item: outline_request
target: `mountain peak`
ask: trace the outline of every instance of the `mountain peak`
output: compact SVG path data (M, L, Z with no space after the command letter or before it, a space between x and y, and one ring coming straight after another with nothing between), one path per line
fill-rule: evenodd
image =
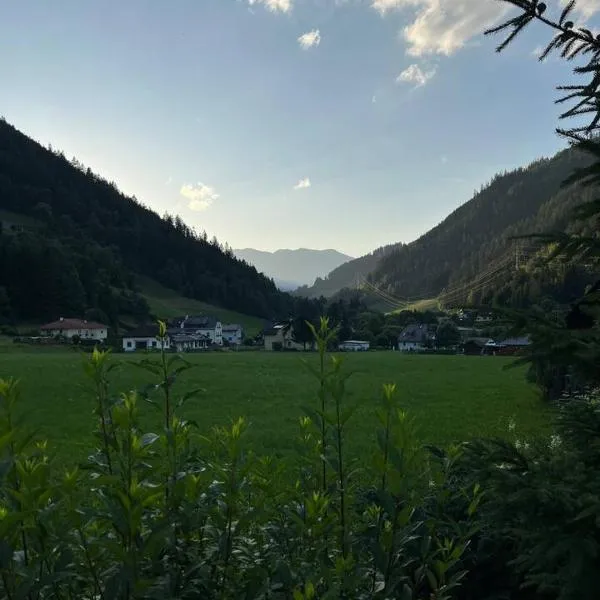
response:
M353 258L334 249L312 249L308 248L288 249L279 249L272 252L250 248L234 250L235 256L255 266L257 270L274 279L278 286L282 289L294 289L299 286L312 284L316 278L324 276L331 271Z

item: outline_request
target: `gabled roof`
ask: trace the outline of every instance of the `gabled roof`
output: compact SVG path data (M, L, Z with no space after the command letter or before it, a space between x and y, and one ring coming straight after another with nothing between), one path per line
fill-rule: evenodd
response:
M200 316L185 316L174 320L174 325L184 330L188 330L215 329L218 321L214 316L198 315Z
M428 330L426 325L412 324L407 326L406 326L400 334L397 340L401 343L403 342L410 343L425 343L429 337Z
M72 318L62 318L58 320L41 326L40 329L43 330L70 329L107 329L107 326L96 322Z
M518 337L508 338L502 341L499 345L504 346L526 346L530 344L530 340L527 336Z
M222 330L225 331L235 331L239 329L243 329L241 325L237 324L226 324L222 326Z

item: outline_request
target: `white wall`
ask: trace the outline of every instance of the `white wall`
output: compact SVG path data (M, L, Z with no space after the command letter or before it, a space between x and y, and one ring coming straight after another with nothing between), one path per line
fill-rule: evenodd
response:
M51 336L63 336L70 339L76 335L83 339L90 339L102 341L107 338L107 329L57 329L49 331Z
M130 338L124 337L122 342L123 350L126 352L132 352L138 350L148 350L155 349L160 350L162 347L162 341L155 338ZM170 347L170 340L168 337L165 341L164 347L167 351Z

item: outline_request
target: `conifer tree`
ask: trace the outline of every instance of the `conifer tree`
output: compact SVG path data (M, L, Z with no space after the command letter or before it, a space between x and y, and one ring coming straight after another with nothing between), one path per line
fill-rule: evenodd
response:
M548 260L581 265L595 273L596 281L579 300L573 303L569 312L561 318L551 315L528 312L517 315L516 328L531 334L532 343L523 361L530 363L530 375L542 388L547 398L556 397L570 388L600 383L600 373L597 367L600 356L600 270L600 196L579 206L571 216L575 220L585 219L592 234L539 234L534 236L552 247ZM582 83L557 86L561 96L555 102L565 107L559 119L569 124L575 121L576 125L558 128L557 132L573 146L588 153L593 159L589 167L578 169L562 183L565 187L576 184L594 189L600 181L600 37L595 35L588 28L576 25L572 17L578 12L575 0L568 2L559 13L551 16L546 4L537 0L496 0L514 6L518 11L502 24L487 31L486 35L503 34L504 38L497 47L498 52L503 51L526 27L538 23L553 31L553 36L538 57L541 62L554 53L573 65L573 73Z

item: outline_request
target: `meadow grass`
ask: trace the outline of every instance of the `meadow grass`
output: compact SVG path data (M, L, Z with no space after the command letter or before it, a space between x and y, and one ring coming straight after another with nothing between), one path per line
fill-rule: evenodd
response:
M480 436L506 435L509 421L515 419L518 434L525 437L549 431L551 412L540 400L535 389L525 382L523 369L504 369L511 359L494 357L444 356L424 355L406 356L396 352L344 354L345 369L356 371L349 380L347 403L359 406L348 427L349 451L356 457L368 456L376 446L376 422L374 410L380 396L382 383L396 382L401 403L415 419L423 442L443 445ZM295 451L302 406L316 407L317 382L302 363L303 359L316 364L317 356L306 353L223 352L185 355L197 367L183 374L175 389L179 394L198 387L204 390L182 409L183 416L196 422L200 433L207 433L213 425L224 425L241 415L250 423L248 445L257 452L284 455ZM88 357L72 352L19 352L0 355L0 377L12 376L21 380L22 396L21 411L30 427L37 429L63 461L82 460L93 446L93 389L83 372L82 364ZM116 393L141 388L153 381L152 375L132 364L146 357L158 359L158 355L132 355L116 354L110 359L120 365L112 373L112 391ZM160 429L160 416L154 407L141 402L142 423L147 431Z

